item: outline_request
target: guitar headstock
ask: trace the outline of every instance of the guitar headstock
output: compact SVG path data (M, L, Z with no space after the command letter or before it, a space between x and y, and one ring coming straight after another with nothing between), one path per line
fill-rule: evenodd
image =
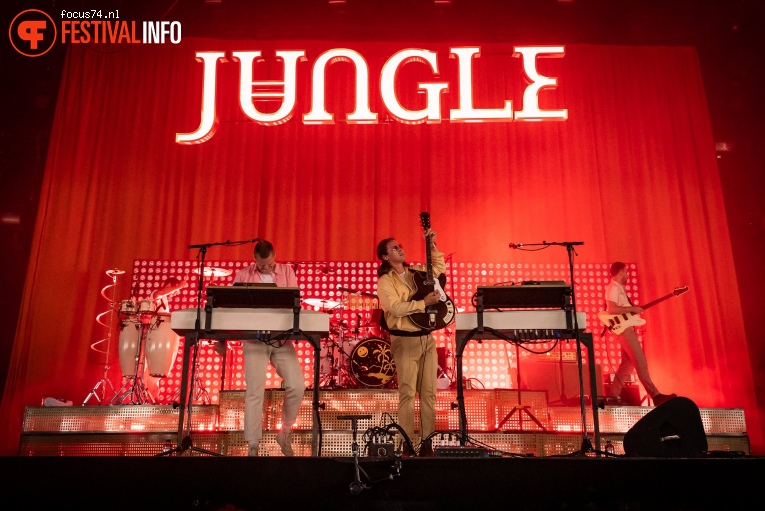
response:
M679 287L674 289L673 294L674 296L678 296L685 293L689 290L689 287L687 286L683 286L685 287Z
M430 222L430 214L426 212L422 212L420 215L421 222L423 230L427 230L431 227Z

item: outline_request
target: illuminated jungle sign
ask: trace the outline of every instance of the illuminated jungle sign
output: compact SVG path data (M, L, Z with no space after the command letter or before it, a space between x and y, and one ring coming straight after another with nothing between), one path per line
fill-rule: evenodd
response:
M428 66L436 79L439 75L437 52L421 49L405 49L394 54L383 65L380 76L380 96L385 109L395 121L406 124L439 123L445 120L452 122L494 122L567 120L568 109L542 110L539 106L538 95L541 90L557 87L557 78L544 76L537 71L537 58L565 56L564 46L516 46L512 57L522 58L523 68L528 83L523 94L522 109L515 111L512 100L507 99L500 108L474 108L473 83L472 59L480 57L480 47L450 47L450 57L456 58L458 65L458 107L449 110L448 117L444 118L441 106L441 95L450 89L449 82L437 81L416 84L418 90L426 95L425 107L418 110L407 109L400 102L394 85L397 73L404 65L412 63ZM240 64L239 90L239 105L248 119L265 126L273 126L288 122L295 114L297 90L297 63L307 60L303 50L281 50L274 53L283 66L283 80L253 81L253 65L264 60L260 51L233 51L230 59ZM329 65L335 62L351 62L355 69L355 109L343 119L350 124L374 124L378 122L378 114L370 109L369 68L363 56L351 49L341 48L326 51L317 58L312 67L311 88L311 110L302 116L303 124L331 124L335 122L335 115L327 111L325 99L325 74ZM217 123L216 108L217 64L229 62L224 51L196 52L196 59L204 65L200 125L193 133L176 133L176 142L180 144L197 144L209 140L215 133ZM277 100L281 106L273 112L261 112L252 100Z

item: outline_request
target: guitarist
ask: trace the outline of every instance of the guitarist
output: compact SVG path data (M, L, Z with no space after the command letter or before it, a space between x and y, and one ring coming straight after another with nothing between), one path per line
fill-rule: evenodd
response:
M426 270L425 265L408 265L403 248L394 238L386 238L378 243L377 255L381 262L378 268L377 292L385 323L382 327L391 332L391 352L395 363L399 390L398 423L406 437L403 446L403 456L415 456L411 442L414 432L414 404L415 394L419 394L420 404L420 432L423 440L418 456L434 456L429 436L435 431L435 412L438 362L435 340L430 332L415 325L408 316L414 313L424 313L427 307L438 302L441 296L438 290L428 293L422 300L412 300L416 287L412 272ZM431 242L432 271L436 277L445 271L444 254L437 249L435 242L436 233L429 228L422 233Z
M620 396L625 379L634 369L641 383L653 400L655 406L659 406L672 398L677 397L676 394L661 394L649 375L647 359L634 328L630 326L617 337L621 347L621 362L616 372L614 381L611 388L611 400L618 402L622 401ZM644 309L633 305L626 293L624 285L628 280L628 272L625 263L615 262L611 265L610 272L612 279L605 289L605 298L609 314L620 314L629 313L640 314Z

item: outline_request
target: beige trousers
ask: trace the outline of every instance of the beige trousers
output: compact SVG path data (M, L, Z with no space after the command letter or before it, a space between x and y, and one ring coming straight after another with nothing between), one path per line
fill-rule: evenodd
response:
M419 395L420 405L420 424L419 431L422 439L426 438L435 431L435 410L437 386L437 354L434 337L428 335L417 337L401 337L391 336L391 351L395 362L399 392L398 417L398 424L411 440L415 431L415 395Z

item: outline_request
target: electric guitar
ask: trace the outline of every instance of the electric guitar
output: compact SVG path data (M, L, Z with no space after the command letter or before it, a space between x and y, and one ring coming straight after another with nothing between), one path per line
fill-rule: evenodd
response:
M643 319L638 314L630 312L619 314L610 314L606 311L602 311L598 313L598 317L603 324L614 334L621 334L627 328L634 326L644 325L647 321ZM678 296L687 292L690 289L686 286L677 288L671 293L667 295L641 306L645 310L666 300L674 296Z
M436 330L444 328L453 322L455 318L455 308L453 303L443 290L446 283L446 276L442 273L436 280L433 276L431 253L431 241L430 236L425 236L426 272L414 271L412 275L416 290L411 300L422 300L427 295L437 289L441 295L439 301L427 307L424 313L413 313L409 317L413 323L422 329L429 330ZM422 227L425 231L430 228L430 214L424 211L420 216Z

